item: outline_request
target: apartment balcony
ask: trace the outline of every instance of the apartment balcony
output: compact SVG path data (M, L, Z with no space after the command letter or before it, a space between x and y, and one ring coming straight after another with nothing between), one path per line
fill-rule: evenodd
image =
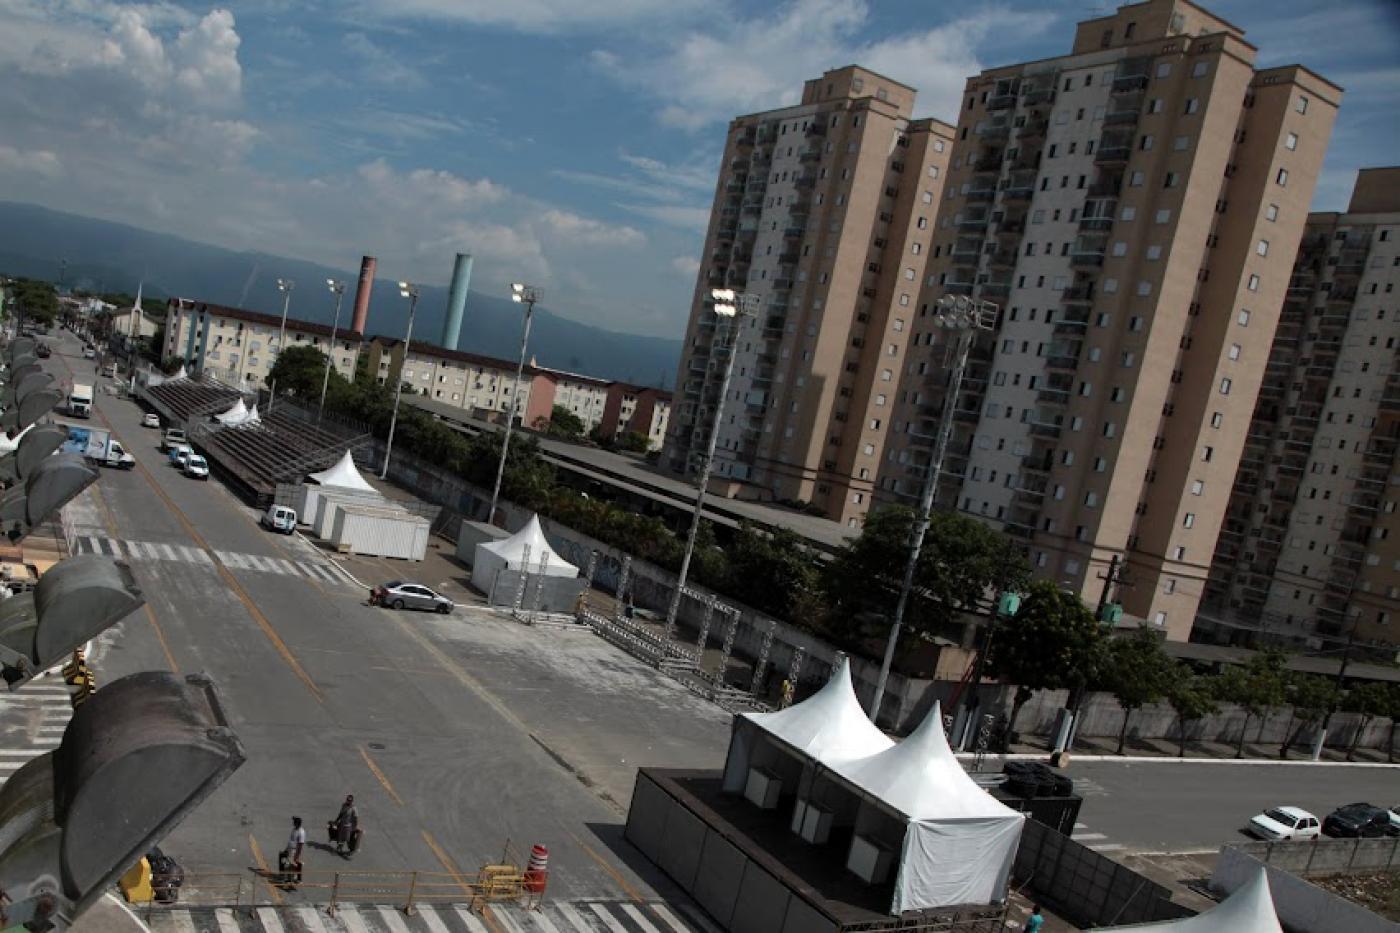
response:
M953 420L965 424L975 425L980 421L981 415L979 410L958 408L953 411Z
M742 147L750 147L754 145L758 135L756 128L748 128L736 136L735 141L736 145Z
M1087 194L1089 199L1100 198L1117 198L1121 192L1122 184L1122 177L1117 175L1111 175L1097 179L1089 188Z
M1110 103L1110 108L1105 115L1103 122L1105 126L1133 126L1137 124L1144 99L1142 94L1130 96L1115 96Z
M978 134L981 139L988 140L1006 139L1009 138L1011 126L1009 121L987 122Z
M1075 248L1071 255L1071 265L1077 268L1094 267L1099 267L1103 265L1105 258L1105 254L1101 248L1086 248Z
M773 290L790 291L794 283L793 278L783 277L771 279Z
M1017 263L1018 257L1015 251L1011 250L998 250L990 255L988 262L991 267L998 268L1014 268Z
M1029 426L1029 432L1032 436L1053 439L1060 439L1062 432L1062 423L1058 422L1031 422Z
M799 177L795 180L795 186L799 189L811 189L815 187L817 180L816 174L806 174Z
M1124 143L1112 143L1104 142L1096 151L1094 159L1095 163L1100 165L1125 163L1131 158L1131 147Z
M1023 218L1004 220L998 224L994 235L1001 237L1006 237L1019 239L1026 229L1026 225Z
M1020 171L1025 171L1038 172L1041 164L1041 154L1039 150L1026 150L1021 153L1011 163L1013 170Z
M955 244L950 254L955 263L975 266L981 258L981 243L979 240L975 245L959 242Z
M1013 109L1016 105L1017 101L1017 97L1015 93L1004 93L990 96L987 103L987 107L988 111L995 111Z
M1004 298L1008 296L1012 286L1011 281L990 281L980 284L981 292L984 297L997 297Z
M1111 90L1113 94L1123 94L1146 89L1150 82L1150 75L1145 72L1136 72L1132 73L1116 75L1113 81Z
M1025 124L1019 128L1018 139L1023 142L1040 139L1046 135L1049 125L1048 119L1040 118L1027 119Z
M760 194L766 191L768 184L767 177L762 174L752 174L747 181L746 190L748 194Z
M974 287L971 282L949 282L944 285L944 289L947 294L954 295L971 295Z
M746 157L738 157L731 160L728 164L731 170L738 170L746 168L749 164L749 159Z
M800 162L805 163L816 162L820 160L822 156L822 152L820 148L808 148L801 150L798 157Z
M1057 89L1056 82L1053 80L1044 84L1035 85L1027 88L1023 85L1023 103L1028 106L1050 103L1054 101Z
M738 193L744 190L746 182L746 177L742 175L727 182L724 189L728 193Z
M971 203L990 202L994 200L996 193L996 189L990 187L986 188L978 188L970 190L965 196L966 200Z
M790 225L784 228L784 237L790 239L801 238L805 232L805 226L801 225Z
M1092 304L1095 299L1095 283L1092 279L1075 284L1063 290L1060 297L1061 303L1066 305L1073 304Z
M999 149L988 154L984 154L974 161L972 167L974 172L978 173L999 172L1001 168L1003 160L1003 154Z
M1047 385L1037 391L1037 401L1046 404L1060 406L1065 406L1069 404L1071 392L1067 389L1054 388Z
M746 201L741 207L741 215L749 217L761 215L762 209L762 199L755 201Z
M824 123L813 121L807 128L805 136L810 137L824 137L827 133L827 129Z
M1051 451L1047 451L1042 455L1033 455L1023 458L1020 462L1020 470L1024 473L1049 474L1055 465Z
M984 214L965 215L959 218L955 225L961 229L980 229L985 230L989 222L989 215Z
M1078 355L1058 354L1050 355L1045 358L1047 369L1051 370L1072 372L1077 369L1079 362Z
M1018 184L1003 189L1002 193L1004 202L1010 203L1017 202L1030 201L1034 194L1034 189L1032 185Z
M1081 334L1088 328L1090 313L1085 309L1061 310L1054 320L1053 331L1056 335L1074 335Z

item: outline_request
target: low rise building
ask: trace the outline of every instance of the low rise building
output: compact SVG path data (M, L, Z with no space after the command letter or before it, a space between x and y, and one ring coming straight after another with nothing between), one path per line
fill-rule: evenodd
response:
M605 406L602 414L599 433L608 438L619 438L631 432L647 437L649 449L658 449L663 445L671 409L671 394L659 389L616 382L608 385Z
M166 327L162 355L164 362L180 358L189 371L207 373L233 385L246 381L251 387L264 386L279 351L277 346L282 326L281 316L183 298L171 298L166 307ZM361 334L341 330L337 332L334 349L330 348L331 326L289 318L285 322L287 347L311 346L331 355L337 372L348 379L353 379L361 344Z

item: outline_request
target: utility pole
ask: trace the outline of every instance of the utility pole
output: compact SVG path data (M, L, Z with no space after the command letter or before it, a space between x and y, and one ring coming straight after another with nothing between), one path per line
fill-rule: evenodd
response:
M398 282L401 296L410 299L406 333L403 349L402 361L396 375L396 382L393 405L380 478L382 480L386 479L389 468L403 383L403 369L408 364L416 307L420 290L419 286L405 281Z
M1355 639L1356 629L1356 624L1354 621L1350 628L1337 675L1334 684L1334 692L1327 712L1313 741L1311 760L1316 761L1320 759L1330 721L1338 707Z
M1096 620L1103 622L1106 607L1109 601L1109 595L1114 584L1125 583L1125 574L1121 572L1121 560L1119 554L1114 554L1111 558L1109 567L1106 573L1097 575L1103 582L1095 614Z

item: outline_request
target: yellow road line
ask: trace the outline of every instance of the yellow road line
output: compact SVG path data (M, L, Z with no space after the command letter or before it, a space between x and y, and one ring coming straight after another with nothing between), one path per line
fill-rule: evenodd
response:
M404 802L399 795L387 777L374 761L365 748L361 747L359 751L368 768L387 792L399 806L403 806Z
M145 465L137 461L136 467L143 475L155 493L162 499L196 545L208 553L221 577L296 676L300 679L318 703L325 703L322 693L262 612L253 602L248 593L203 537L170 497L156 482L153 476Z
M470 882L462 875L461 870L449 854L445 851L428 830L424 829L420 834L435 856L457 883L469 897L475 893Z
M585 843L573 832L569 830L569 834L577 844L609 874L623 891L636 903L644 903L646 899L626 879L622 874L601 855Z
M249 838L250 848L255 861L261 871L273 902L280 905L282 901L281 892L268 879L271 871L256 840L250 833Z

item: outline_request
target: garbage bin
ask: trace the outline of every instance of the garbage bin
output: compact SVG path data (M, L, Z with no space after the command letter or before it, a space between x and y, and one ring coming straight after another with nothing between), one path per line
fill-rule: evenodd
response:
M173 903L178 899L179 889L183 885L184 875L183 868L171 857L164 854L159 847L154 847L147 853L147 859L151 867L152 877L151 882L155 899L158 903L167 904Z

